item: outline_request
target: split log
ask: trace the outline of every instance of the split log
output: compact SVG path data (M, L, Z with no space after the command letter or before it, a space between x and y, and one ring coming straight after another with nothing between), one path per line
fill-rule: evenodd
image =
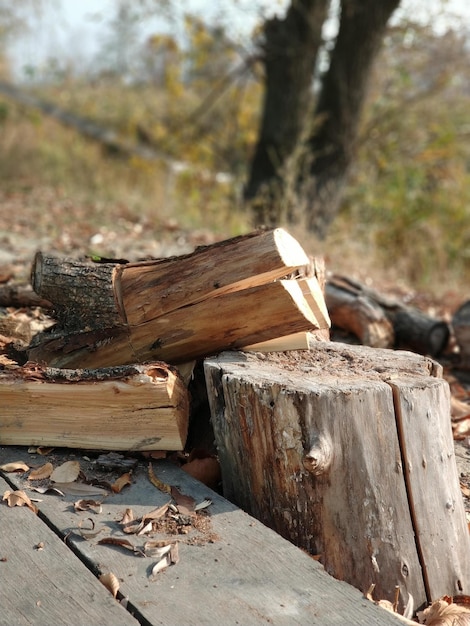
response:
M176 370L160 361L142 366L125 366L96 370L73 370L33 367L16 368L0 372L0 445L38 445L96 449L123 450L183 450L187 436L189 413L189 400L186 386Z
M204 362L212 419L222 472L224 495L288 539L320 558L329 573L365 591L375 582L377 596L392 601L398 584L404 605L411 595L418 607L445 594L454 595L470 592L470 544L454 455L450 423L448 384L439 377L443 369L430 359L410 353L318 342L312 350L287 354L258 355L242 353L225 353Z
M265 341L299 332L329 328L329 319L321 289L315 274L314 265L296 240L282 229L275 229L228 240L196 250L193 254L150 262L116 265L94 265L54 259L37 254L32 273L33 287L38 294L54 303L61 326L58 332L38 336L29 351L29 359L58 367L102 367L157 359L177 363L197 358L223 350Z
M333 325L355 335L363 345L380 348L390 348L410 350L424 355L437 356L442 353L448 343L450 331L447 323L429 316L415 308L407 306L395 299L387 297L349 278L334 275L326 282L325 297Z

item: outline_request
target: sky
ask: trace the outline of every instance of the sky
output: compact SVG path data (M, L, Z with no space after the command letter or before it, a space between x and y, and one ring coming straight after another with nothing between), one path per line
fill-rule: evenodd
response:
M103 38L106 34L106 21L111 13L110 6L115 4L114 0L55 0L46 3L41 17L32 19L30 34L20 38L10 46L9 52L15 80L20 80L31 77L31 68L44 66L50 58L67 59L84 67L88 64L92 65L103 45ZM181 15L186 11L193 12L205 18L222 14L232 33L234 38L247 37L256 24L260 9L281 12L288 0L221 0L215 3L209 0L172 0L172 4ZM428 15L432 6L438 5L439 0L402 0L402 10L409 11L415 16L421 11L424 16ZM446 8L460 17L457 18L470 27L470 2L466 0L446 0ZM163 20L156 20L148 24L148 34L164 31L168 27Z

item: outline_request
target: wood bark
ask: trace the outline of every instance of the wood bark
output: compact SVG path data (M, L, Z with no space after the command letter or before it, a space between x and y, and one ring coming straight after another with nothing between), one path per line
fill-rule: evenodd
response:
M226 241L198 250L191 255L158 261L109 266L101 265L79 264L66 260L64 273L59 272L63 262L38 254L33 269L33 286L42 296L52 300L58 309L61 328L36 338L29 351L29 359L60 367L100 367L158 359L178 363L227 349L265 341L303 331L329 328L329 319L321 288L315 275L316 266L294 238L280 228Z
M186 440L189 415L189 399L186 387L176 370L160 361L143 366L117 367L98 370L74 370L34 367L17 368L0 372L0 444L13 445L36 445L117 450L183 450Z
M387 348L407 349L418 353L435 357L441 354L447 346L450 334L450 328L446 322L432 317L411 306L407 306L398 300L381 294L349 278L334 275L328 281L325 288L325 299L333 325L356 336L362 344L374 347Z
M327 571L365 591L375 582L377 597L393 600L396 584L400 589L403 604L413 595L416 608L445 594L469 593L470 587L470 545L453 449L449 415L448 384L439 377L443 368L427 358L409 353L330 343L318 343L311 351L269 356L227 353L204 362L213 425L221 464L225 496L310 553L319 555Z

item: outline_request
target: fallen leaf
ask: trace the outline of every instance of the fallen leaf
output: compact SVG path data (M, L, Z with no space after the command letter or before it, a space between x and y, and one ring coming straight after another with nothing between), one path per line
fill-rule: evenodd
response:
M149 533L153 531L153 525L151 521L145 524L142 524L137 533L137 536L140 536Z
M53 472L53 467L52 463L48 462L40 467L32 470L28 476L28 480L40 480L45 479L50 477Z
M212 505L212 500L208 499L206 499L199 503L200 504L195 505L194 509L196 512L204 509L207 508Z
M470 412L470 406L469 404L458 399L452 395L451 398L451 414L452 420L461 418L467 416L469 416Z
M171 487L168 485L164 483L154 474L153 467L151 463L149 463L149 467L148 472L150 482L156 487L160 490L166 493L171 493Z
M128 472L119 477L111 486L112 491L115 493L120 493L123 488L127 485L133 484L132 483L131 476L132 475Z
M68 495L83 496L83 497L97 495L101 495L106 496L109 492L106 490L96 486L83 483L55 482L53 486L59 489Z
M1 466L0 465L0 470L9 473L22 473L30 470L29 466L22 461L13 462L7 463Z
M61 465L54 469L50 477L51 481L58 483L70 483L75 481L78 477L80 473L80 465L79 461L66 461Z
M456 420L452 421L452 426L453 438L456 440L463 440L470 435L470 417L467 416L463 418L459 418Z
M145 556L141 549L136 546L134 546L131 542L126 539L115 537L105 537L98 541L98 544L103 545L109 545L126 549L131 551L136 554L140 556Z
M195 499L190 496L185 495L180 492L176 487L171 487L171 494L177 505L179 513L186 515L190 515L194 514L195 510Z
M168 509L169 502L143 515L142 520L144 524L150 521L161 519L166 513Z
M147 557L157 558L161 558L170 552L171 546L175 543L174 541L160 540L153 540L147 541L144 545L144 552Z
M470 488L462 483L463 482L460 482L460 486L461 492L465 497L470 498Z
M24 491L20 490L14 491L12 492L8 490L3 493L3 500L6 501L9 507L13 507L18 506L18 507L25 506L37 514L38 510L37 508L30 499Z
M126 525L134 520L134 516L133 512L131 508L126 508L126 509L124 513L120 522L122 525Z
M118 578L114 574L110 572L111 573L104 574L99 577L100 582L111 592L114 598L116 598L120 585Z
M78 527L79 533L84 539L88 540L94 538L102 532L103 528L97 529L99 530L94 531L95 525L93 518L88 518L85 520L80 520ZM88 521L91 525L91 530L86 529L82 528L83 524Z
M81 499L74 502L74 509L77 511L86 511L91 510L97 513L101 513L102 509L102 502L97 500L89 499Z
M204 458L196 458L182 466L183 471L184 471L193 477L211 488L215 488L220 483L221 477L221 471L219 461L213 457L206 457Z
M37 493L44 494L50 492L54 492L58 494L62 496L66 495L55 486L51 485L47 485L45 486L36 487L34 486L29 486L28 488L32 491L39 492Z
M431 606L417 613L419 623L429 626L460 626L470 626L470 609L452 602L450 603L443 599L432 602Z
M162 555L152 568L151 571L151 578L155 578L158 573L165 569L172 564L176 564L179 560L179 551L177 542L174 542L166 546L161 546ZM156 547L155 550L159 550ZM145 545L144 548L145 551Z

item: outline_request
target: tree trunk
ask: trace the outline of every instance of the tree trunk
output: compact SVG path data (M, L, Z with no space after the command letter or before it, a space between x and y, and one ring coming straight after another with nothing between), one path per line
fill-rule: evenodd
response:
M319 96L315 109L311 111L313 74L321 38L321 30L326 17L329 3L321 0L293 1L284 20L274 19L267 22L265 30L266 42L265 54L266 84L262 124L245 196L251 203L256 223L274 226L286 221L305 217L308 229L323 237L337 213L342 192L353 156L359 121L372 65L381 44L389 18L401 0L342 0L339 32L331 55L329 68L322 78Z
M470 544L453 447L449 415L449 392L447 383L440 378L443 369L430 359L409 353L330 343L319 343L310 351L265 355L225 353L205 361L206 380L216 442L220 458L225 496L290 540L319 557L329 573L365 591L375 582L377 597L393 601L396 585L400 588L403 604L412 596L417 608L446 594L468 593L470 586Z
M322 27L327 14L329 0L293 0L284 19L274 18L266 21L264 32L265 38L264 48L265 88L264 105L258 141L245 194L247 200L254 200L253 205L256 225L274 225L280 222L280 208L284 203L286 167L299 143L312 100L312 82L317 55L321 42Z
M343 189L354 153L360 116L367 91L367 86L372 66L381 45L389 19L401 0L342 0L339 32L331 56L329 68L323 78L315 112L316 125L308 143L311 164L308 173L309 179L305 183L307 221L309 229L321 237L325 236L328 228L337 214Z

